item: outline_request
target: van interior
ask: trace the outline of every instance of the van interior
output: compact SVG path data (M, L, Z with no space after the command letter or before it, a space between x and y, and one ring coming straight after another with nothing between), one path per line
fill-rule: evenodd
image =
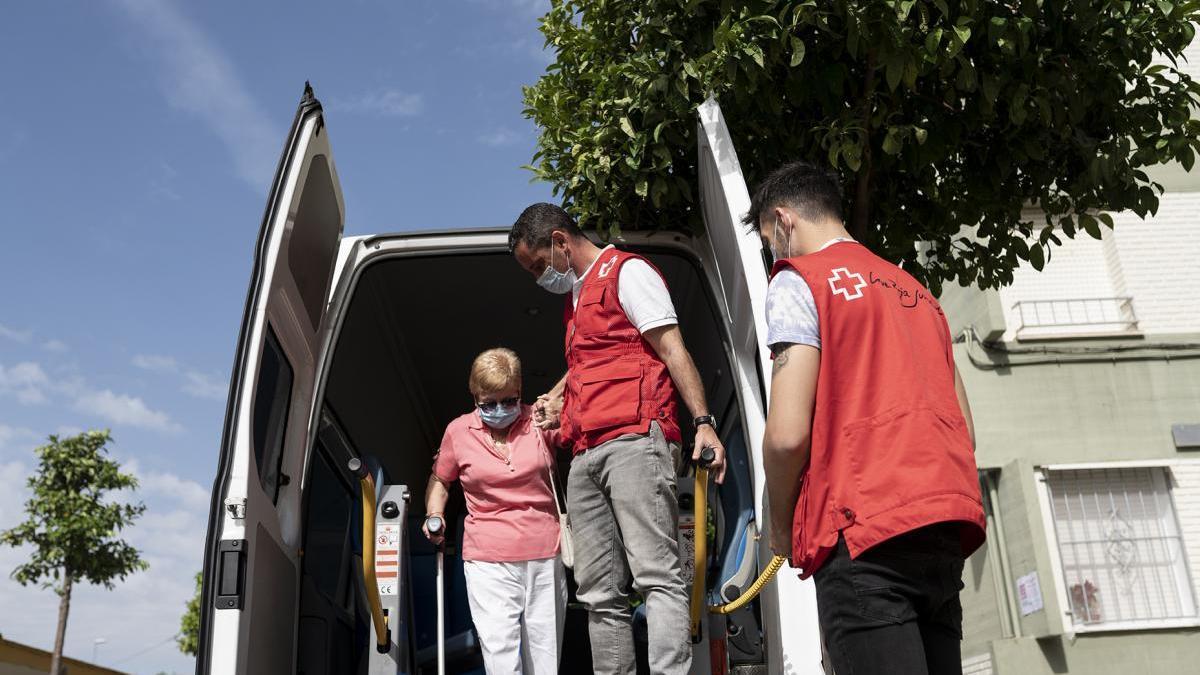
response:
M502 248L470 251L395 255L368 263L352 286L326 380L320 431L306 470L299 668L304 673L366 672L367 655L373 641L361 574L361 517L357 483L345 467L348 457L371 457L382 466L387 484L405 484L411 491L408 513L407 603L411 606L413 672L436 672L435 550L421 535L426 480L445 425L474 405L467 388L468 369L476 354L493 346L509 346L520 355L524 367L523 398L527 403L551 387L564 372L562 298L542 291ZM685 249L668 242L636 248L662 271L671 290L684 338L705 382L710 409L717 414L730 465L724 485L710 489L710 503L709 532L709 589L729 583L753 542L747 542L747 525L753 518L753 491L736 386L730 368L723 320L699 262ZM473 634L459 552L465 514L461 494L453 492L446 514L449 530L445 558L445 581L447 673L483 673L478 641ZM730 663L765 663L757 601L729 618L727 651ZM572 582L560 672L592 672L585 611L575 602ZM634 632L641 651L638 671L645 672L644 614ZM680 405L687 457L691 452L691 418ZM681 499L694 478L684 468L679 479ZM560 475L565 475L570 457L560 452Z

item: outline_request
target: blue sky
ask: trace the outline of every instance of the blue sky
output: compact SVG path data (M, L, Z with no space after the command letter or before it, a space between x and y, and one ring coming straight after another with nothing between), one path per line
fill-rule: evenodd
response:
M114 454L141 477L148 513L130 535L153 566L110 592L87 587L77 592L68 628L67 655L88 659L99 637L99 663L135 672L190 672L194 665L169 643L198 568L227 385L266 189L305 80L311 81L325 108L347 208L347 233L505 225L529 202L550 199L550 187L528 181L536 130L521 114L521 85L533 83L550 61L536 27L544 0L364 0L326 4L109 0L71 3L7 2L0 28L0 393L0 529L21 519L25 478L34 466L32 450L47 434L110 426L115 437ZM45 649L52 643L57 598L47 591L21 588L6 577L23 553L6 549L0 552L0 634Z

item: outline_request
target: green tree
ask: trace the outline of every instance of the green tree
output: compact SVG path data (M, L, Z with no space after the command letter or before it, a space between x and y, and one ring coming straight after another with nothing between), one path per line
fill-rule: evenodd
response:
M1006 283L1022 260L1041 270L1052 246L1082 230L1096 238L1113 223L1107 212L1131 210L1143 217L1156 211L1161 190L1145 169L1175 160L1190 170L1200 146L1200 123L1190 115L1200 100L1200 85L1175 66L1200 20L1200 2L1080 0L1058 2L962 0L807 0L554 0L540 27L557 58L535 85L525 88L526 114L542 128L532 170L550 183L581 223L611 237L623 228L698 227L695 108L710 94L718 98L731 128L744 172L752 185L773 168L798 157L826 163L843 178L848 225L855 236L889 259L901 261L936 290L945 279L988 287ZM918 256L916 242L925 242L926 255ZM1028 206L1044 214L1030 219Z
M197 572L195 576L195 589L194 596L187 602L184 613L181 618L180 631L176 639L179 648L182 653L193 656L198 656L199 646L200 612L202 585L202 572Z
M56 675L61 672L62 652L73 584L79 580L113 589L115 580L148 567L136 549L119 538L120 532L134 522L145 510L144 505L121 502L115 492L137 489L135 476L121 472L119 464L106 456L111 437L109 431L90 431L69 437L49 436L48 443L34 450L40 461L38 471L26 482L32 495L26 504L27 520L0 534L0 544L17 547L28 545L32 547L29 560L16 568L10 576L23 585L38 583L61 596L50 672Z

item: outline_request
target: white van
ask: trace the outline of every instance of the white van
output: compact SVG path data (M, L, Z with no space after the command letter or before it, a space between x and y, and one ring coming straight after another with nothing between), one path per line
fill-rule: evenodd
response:
M236 356L207 533L198 673L436 673L435 555L420 533L425 484L445 423L471 407L465 384L470 361L480 350L500 344L515 349L524 360L526 396L546 390L564 371L560 298L542 291L507 252L507 229L342 236L344 204L321 106L307 86L276 173L261 228ZM708 234L627 233L619 244L649 257L667 276L685 339L703 378L730 459L727 480L709 493L715 535L709 545L708 602L732 600L748 587L771 556L756 532L764 514L762 454L768 354L762 342L766 276L760 241L738 222L750 200L719 105L711 99L699 109L700 192ZM693 659L695 673L820 673L821 661L813 588L785 568L752 605L727 616L707 615ZM450 526L445 558L445 643L448 672L483 672L467 606L458 550L464 509L459 494L447 514ZM370 584L371 564L364 568L364 524L384 484L391 487L392 542L399 550L388 577ZM585 612L574 602L569 606L561 673L591 672ZM390 600L387 639L373 630L371 594L383 591ZM381 484L371 495L346 466L358 457ZM391 665L380 667L375 642L386 642ZM680 477L680 499L690 499L691 475ZM644 652L644 615L634 631Z

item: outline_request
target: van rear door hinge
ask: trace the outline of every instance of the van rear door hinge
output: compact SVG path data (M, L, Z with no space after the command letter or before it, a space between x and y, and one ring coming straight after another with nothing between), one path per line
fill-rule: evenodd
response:
M227 498L224 504L231 517L236 520L241 520L245 519L246 511L246 498Z

